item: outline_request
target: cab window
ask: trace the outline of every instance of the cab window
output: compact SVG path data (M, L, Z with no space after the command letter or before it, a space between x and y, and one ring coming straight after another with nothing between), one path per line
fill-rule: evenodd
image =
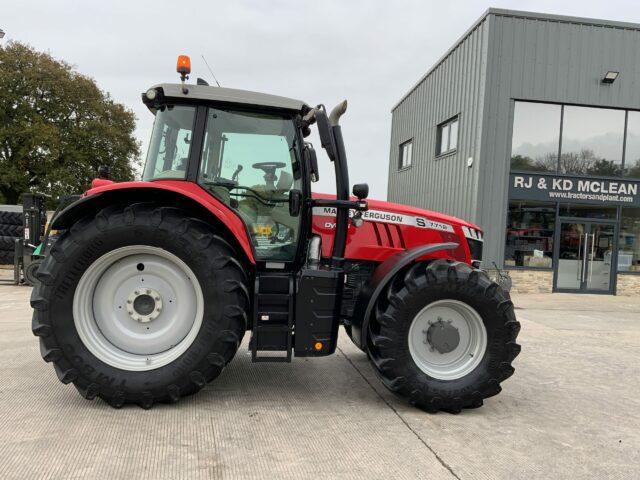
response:
M289 197L291 189L301 189L301 175L297 149L295 124L291 118L248 112L214 109L208 111L199 176L199 183L219 199L237 212L247 226L258 260L289 261L295 259L300 219L289 214Z
M195 108L188 106L169 106L157 111L143 175L143 180L164 179L185 179L193 132L195 115Z

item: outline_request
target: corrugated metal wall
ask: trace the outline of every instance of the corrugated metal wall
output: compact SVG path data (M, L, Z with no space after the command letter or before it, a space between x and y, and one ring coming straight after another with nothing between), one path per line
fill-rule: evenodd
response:
M636 27L596 24L584 19L565 19L561 17L537 15L527 17L506 13L488 15L488 62L477 209L477 221L485 230L485 260L503 262L508 192L508 178L513 109L513 99L521 99L598 106L640 108L640 32ZM600 80L608 70L621 71L620 76L613 85L603 85Z
M401 101L393 111L388 191L388 200L396 202L426 208L474 220L476 213L476 194L478 179L478 169L475 163L480 152L481 126L483 115L482 93L484 89L486 63L487 33L486 22L482 21L470 30L460 44L447 54L410 94ZM459 132L457 153L436 159L436 125L459 114ZM413 138L412 167L398 172L399 144ZM470 169L466 163L469 157L474 157L474 165Z
M512 121L514 99L640 109L640 31L637 25L495 9L490 9L452 49L393 110L388 191L389 200L448 213L476 222L485 230L485 261L502 263L508 198L508 179ZM460 114L458 150L456 154L436 159L436 125L456 114ZM399 144L413 138L413 167L398 172ZM601 79L608 70L621 71L620 76L613 85L601 85ZM474 157L473 167L467 168L467 157Z

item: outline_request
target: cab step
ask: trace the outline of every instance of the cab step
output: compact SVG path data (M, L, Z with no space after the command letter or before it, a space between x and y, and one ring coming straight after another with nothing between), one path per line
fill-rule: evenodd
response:
M258 274L255 281L254 296L254 309L250 347L253 362L291 362L293 341L294 288L294 279L292 275L287 273L269 273ZM273 352L283 352L285 355L273 355Z

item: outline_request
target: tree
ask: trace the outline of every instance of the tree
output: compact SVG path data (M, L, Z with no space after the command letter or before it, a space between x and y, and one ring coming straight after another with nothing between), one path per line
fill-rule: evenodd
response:
M587 169L587 174L591 175L612 176L622 176L624 172L623 168L618 164L611 160L607 160L603 158L601 159L596 159Z
M68 63L54 59L50 54L38 52L26 44L11 42L0 48L0 201L13 204L18 203L23 192L42 192L55 198L64 194L80 193L88 188L100 165L109 165L114 181L132 180L135 167L139 161L140 147L133 135L135 127L135 117L132 111L111 99L108 93L101 91L92 79L74 71Z
M538 156L535 160L528 156L524 156L517 154L511 156L511 170L519 170L537 172L555 171L557 168L557 155L551 153L547 153L543 156Z
M637 159L633 165L633 166L628 167L626 172L627 176L635 178L640 178L640 159ZM626 164L627 163L631 164L631 160L626 160Z

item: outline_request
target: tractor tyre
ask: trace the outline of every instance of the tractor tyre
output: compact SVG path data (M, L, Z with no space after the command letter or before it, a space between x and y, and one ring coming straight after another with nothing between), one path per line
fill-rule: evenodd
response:
M521 327L515 316L513 304L503 290L484 273L463 263L446 260L437 260L429 263L418 263L394 278L377 303L368 331L368 353L378 375L386 387L412 404L430 413L440 410L458 414L463 408L479 408L485 399L501 392L500 384L515 372L511 364L521 350L515 339Z
M23 233L24 229L22 225L4 224L0 224L0 236L7 237L21 237Z
M111 206L78 221L57 240L37 272L38 281L31 296L33 334L39 337L41 355L45 361L52 362L59 380L64 384L73 383L82 396L88 399L100 397L116 409L130 402L149 409L155 402L176 402L182 397L196 392L218 376L235 354L246 330L249 303L248 280L233 248L206 223L179 209L147 203L125 206Z
M15 246L14 248L8 249L0 249L0 265L12 265L14 264L15 252Z
M15 248L16 238L12 236L0 236L0 250L8 251L12 251L16 249Z
M20 212L0 211L0 224L17 225L23 225L23 214L24 213Z
M38 282L37 273L38 269L44 260L41 259L36 259L24 267L24 281L27 285L31 286L35 286Z

